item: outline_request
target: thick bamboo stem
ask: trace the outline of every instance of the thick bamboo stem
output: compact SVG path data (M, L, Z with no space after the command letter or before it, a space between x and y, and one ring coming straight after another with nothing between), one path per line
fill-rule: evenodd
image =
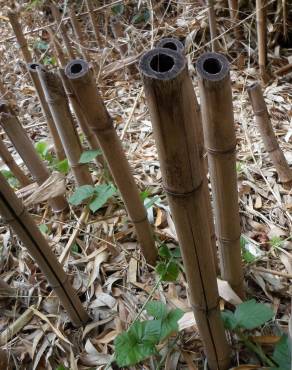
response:
M44 71L38 68L38 74L45 96L47 102L50 108L51 113L54 119L69 162L77 184L79 186L90 184L93 185L93 181L88 166L78 162L82 153L82 147L77 133L75 129L74 122L69 107L65 92L61 81L59 77L56 73Z
M292 183L292 170L289 166L285 157L279 145L278 141L274 132L273 128L265 102L260 84L258 83L254 83L248 88L248 92L250 100L252 105L256 123L260 132L266 151L267 151L272 162L275 167L281 182L284 183Z
M147 218L147 214L140 197L139 192L126 157L110 116L102 100L95 83L92 72L89 68L89 64L82 60L76 60L70 62L65 69L65 73L70 80L71 84L88 123L91 129L97 137L102 151L107 162L113 177L123 199L129 215L136 228L137 237L146 260L149 264L154 265L157 257L157 253L150 225Z
M201 164L197 142L197 131L196 126L200 125L200 119L195 102L195 96L191 80L188 73L186 59L181 53L168 49L157 48L145 53L140 62L140 70L142 75L146 97L150 113L161 169L163 184L168 199L175 225L181 250L188 283L191 303L201 337L204 342L209 368L213 370L219 369L224 370L229 369L230 359L230 350L226 340L222 321L220 316L219 299L215 269L212 260L212 252L205 201L204 187L204 170Z
M258 55L258 60L261 78L264 80L266 79L266 75L267 53L267 35L266 12L266 0L256 0L256 11L257 33Z
M61 35L63 40L68 54L71 59L75 59L75 55L68 36L67 33L66 27L62 20L61 14L57 6L53 3L49 6L51 6L51 10L54 18L56 22L57 26L60 30Z
M79 50L82 56L86 61L90 61L90 57L88 52L84 47L84 35L83 35L81 27L76 15L74 6L72 6L72 7L70 10L70 18L71 22L78 44Z
M25 186L31 183L29 179L25 174L19 167L5 145L1 139L0 140L0 156L5 164L6 164L12 173L16 178L19 182L21 186Z
M72 87L70 81L66 75L63 68L58 69L58 73L62 81L65 92L76 117L78 123L85 137L88 142L89 146L92 150L99 150L99 145L98 140L96 136L90 128L87 122L84 114ZM103 161L100 159L96 159L96 163L98 166L103 165Z
M243 280L243 276L240 241L241 232L239 212L237 184L236 161L236 143L232 99L232 95L229 71L229 64L227 60L223 55L215 53L205 53L198 59L197 66L197 70L199 77L199 82L204 136L208 154L208 160L214 203L215 222L221 265L221 274L223 279L227 280L240 297L244 298Z
M32 61L32 56L28 48L28 45L26 40L23 34L21 26L18 19L18 15L16 12L10 11L8 13L8 17L16 37L18 44L23 56L26 63L31 63Z
M3 219L11 226L31 255L35 260L59 298L61 303L67 311L70 318L76 326L80 326L84 324L88 321L89 317L82 305L76 293L73 289L68 278L44 237L29 214L25 209L21 201L16 196L0 173L0 212Z
M15 115L11 114L7 106L4 102L1 102L0 111L0 122L3 128L17 151L32 175L39 186L43 184L50 176L50 174L47 168L38 155L33 145L28 136ZM63 196L58 196L50 200L50 204L55 212L60 212L68 208L68 204L66 200Z
M184 47L183 43L178 40L177 38L168 37L160 40L156 45L157 48L165 48L169 49L182 53L184 53Z
M211 43L212 47L212 51L215 52L219 50L219 46L217 38L217 31L216 18L214 6L214 0L207 0L208 10L209 27L210 31Z
M48 105L45 98L44 92L41 85L36 69L39 68L45 70L41 64L37 63L31 63L27 65L27 67L29 72L37 93L43 113L46 119L48 126L49 131L53 140L54 146L56 153L57 158L60 162L66 158L63 146L61 141L57 130L56 125L52 116Z
M55 50L55 54L59 63L60 67L64 67L66 65L67 61L66 57L58 40L56 35L53 32L50 26L49 28L48 26L47 30L49 34L50 38L50 40L53 44L54 50Z
M102 41L99 29L99 26L98 21L94 12L94 8L93 5L92 0L85 0L92 26L96 41L99 48L102 48Z

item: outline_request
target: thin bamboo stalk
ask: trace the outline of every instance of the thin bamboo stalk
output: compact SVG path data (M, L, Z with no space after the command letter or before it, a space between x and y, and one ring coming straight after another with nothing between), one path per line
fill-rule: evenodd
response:
M266 79L266 75L267 53L267 35L266 12L266 0L256 0L256 11L257 33L258 55L258 60L261 78L265 81Z
M292 170L289 166L285 157L279 145L278 141L274 132L273 128L265 102L260 84L258 83L253 83L248 89L248 93L255 117L255 120L261 135L266 151L267 151L272 162L275 167L281 182L284 183L292 183Z
M5 145L2 140L1 138L0 141L0 156L5 164L6 164L12 173L16 178L19 182L21 186L25 186L31 183L29 179L17 164Z
M28 45L26 40L23 34L21 26L18 19L18 15L16 12L10 11L7 14L12 27L16 37L18 44L23 56L26 63L31 63L32 61L32 56L28 48Z
M286 65L276 70L275 73L276 76L283 76L292 72L292 63L288 64L286 64Z
M182 42L181 42L176 38L171 37L167 37L162 39L156 44L157 49L158 48L165 48L177 51L177 52L184 53L184 46Z
M50 285L58 296L62 305L63 305L74 325L79 326L84 324L88 321L89 317L82 305L76 293L73 289L68 278L44 237L29 214L24 207L22 203L16 196L7 183L4 177L0 174L0 212L4 221L8 223L28 250L48 280Z
M37 72L37 68L45 69L41 64L37 63L29 63L27 67L36 90L44 116L45 116L50 134L53 140L55 150L57 158L60 162L66 158L64 149L57 130L56 125L53 118L48 105L46 101L44 92L41 85Z
M243 279L243 274L241 256L240 238L241 234L238 199L236 164L236 142L233 111L231 86L228 61L223 55L215 53L205 53L198 59L197 66L197 71L199 78L199 83L204 136L208 154L208 159L211 183L214 201L215 224L219 249L222 277L229 282L232 287L241 298L244 298Z
M78 163L82 152L82 147L77 133L75 129L74 122L70 112L68 103L62 83L60 79L56 73L43 71L42 69L38 68L38 74L45 96L47 102L50 108L51 113L56 123L57 129L66 152L67 157L73 172L77 185L80 186L89 184L93 186L93 181L87 164Z
M38 155L34 147L27 134L23 128L15 115L11 114L6 103L1 102L0 109L0 122L3 128L17 151L32 175L39 186L43 184L50 176L50 174L47 168ZM50 204L55 212L60 212L68 208L68 204L66 200L63 196L58 196L50 200Z
M169 49L156 48L144 54L140 62L140 71L142 75L146 97L150 113L161 169L163 184L171 210L177 233L188 283L191 304L199 331L204 343L209 367L212 370L224 370L229 369L230 359L230 350L225 336L218 303L219 299L215 269L212 260L212 253L203 185L204 172L199 155L197 132L196 126L200 126L200 119L195 102L195 96L191 80L188 73L186 60L183 54Z
M239 7L238 0L228 0L228 1L230 16L232 23L233 30L236 41L239 41L242 37L243 36L241 31L240 29L236 24L238 21L238 15Z
M215 52L219 50L219 46L217 38L217 31L216 18L214 6L214 0L207 0L208 12L209 25L210 31L211 43L212 47L212 51Z
M50 6L51 8L52 14L56 22L58 29L60 29L60 32L66 48L68 54L71 59L75 59L75 55L68 36L67 33L66 27L62 20L61 14L57 6L53 3L52 2Z
M157 253L150 225L147 218L147 214L140 197L139 192L126 157L110 116L102 100L95 83L92 72L89 68L89 64L82 60L76 60L70 62L65 69L66 76L70 79L71 85L77 97L90 128L94 132L98 139L100 147L108 164L113 177L123 199L129 215L136 228L137 237L140 243L142 251L146 260L149 264L154 265L157 257Z
M48 26L47 30L49 34L50 40L53 44L54 50L55 50L55 54L59 63L60 67L64 67L66 65L67 61L66 57L59 42L57 37L53 32L50 26L49 28Z
M99 29L98 21L94 12L94 8L93 5L92 0L85 0L92 26L96 41L99 48L101 49L103 45Z
M85 137L88 142L90 149L95 150L99 150L99 144L97 138L93 132L90 128L87 122L80 105L68 78L65 74L64 69L60 68L58 71L59 77L61 78L65 92L76 117L78 123ZM104 165L102 159L97 158L95 161L98 166Z
M78 44L79 50L82 56L85 60L89 62L90 60L90 56L88 52L84 47L84 35L83 35L81 27L76 15L75 10L75 6L72 6L70 10L70 18L71 22Z

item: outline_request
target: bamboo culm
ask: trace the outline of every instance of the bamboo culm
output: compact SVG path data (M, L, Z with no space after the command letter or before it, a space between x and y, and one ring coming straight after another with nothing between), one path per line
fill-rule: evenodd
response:
M243 278L240 241L241 232L239 212L237 183L236 162L236 142L231 87L228 61L222 54L214 53L205 53L197 60L197 71L198 75L204 136L207 151L211 184L214 202L215 226L219 246L219 250L221 269L221 275L223 279L228 281L237 294L244 299Z
M215 267L213 263L211 242L207 211L205 206L204 179L204 171L199 153L198 138L198 129L200 123L193 86L188 71L185 57L181 53L168 49L156 48L144 54L139 65L142 76L146 98L149 109L161 169L163 184L173 217L184 264L191 304L199 331L204 344L209 367L212 370L228 370L230 363L230 349L227 343L220 314L218 292Z
M83 60L80 59L69 62L65 69L65 73L69 80L88 123L89 127L95 134L98 139L100 147L103 153L116 184L120 192L130 217L135 226L137 237L140 243L143 254L146 260L149 264L154 265L157 257L157 252L147 214L140 197L138 188L136 184L126 157L110 116L99 93L93 77L93 73L88 64Z
M2 174L0 174L0 213L4 221L9 224L27 249L42 271L48 280L50 285L58 296L61 303L67 311L70 318L74 325L79 326L83 325L88 321L89 317L82 305L76 293L69 282L68 278L44 237L29 214L24 207L22 203L16 196L6 181Z

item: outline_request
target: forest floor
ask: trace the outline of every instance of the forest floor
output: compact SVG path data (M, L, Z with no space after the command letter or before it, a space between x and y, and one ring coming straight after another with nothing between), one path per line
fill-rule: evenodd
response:
M165 303L171 308L178 308L186 312L179 324L179 332L174 345L164 344L162 350L165 362L160 367L167 369L206 369L203 346L192 315L186 289L187 285L184 273L180 273L176 281L157 283L158 277L153 268L149 267L141 255L134 232L120 197L116 193L96 213L88 212L84 206L71 206L68 214L62 216L54 215L46 202L30 204L29 211L59 258L65 247L71 250L62 263L93 321L82 328L73 328L65 312L50 289L44 276L10 228L0 224L0 275L16 292L11 298L0 298L0 331L4 330L21 317L20 329L5 342L0 333L0 344L9 354L13 369L105 369L111 360L114 350L113 342L117 335L128 328L149 298ZM292 192L280 183L257 130L246 88L258 79L255 9L248 1L240 11L243 40L236 40L226 1L217 1L216 11L221 49L230 62L237 143L237 167L245 286L247 298L269 304L274 312L274 318L251 334L259 337L265 353L269 354L282 332L288 333L288 325L291 312L292 246L291 234L292 208ZM147 7L152 1L127 1L121 16L126 29L124 39L115 40L108 24L113 11L107 0L99 15L105 48L97 49L88 17L82 17L90 57L101 65L97 83L121 140L146 206L158 245L165 244L172 250L178 245L176 234L167 201L161 185L161 174L149 115L139 72L130 75L121 61L118 45L125 43L128 47L128 56L139 60L140 55L150 49L163 37L177 37L183 41L193 83L199 101L197 78L194 65L200 54L211 50L207 10L199 1L181 2L169 1L170 6L164 14ZM46 141L49 152L52 148L45 121L7 17L7 2L2 0L0 14L0 75L22 124L35 144ZM268 16L268 65L271 75L269 81L262 85L265 99L275 132L288 163L292 165L292 141L291 77L274 78L273 72L291 59L292 44L282 40L281 1L271 1ZM44 12L40 1L18 1L21 8L20 20L24 31L35 30L52 22L51 16ZM27 39L35 58L50 68L55 68L56 61L45 32L40 30L28 34ZM265 365L254 353L241 344L230 334L233 353L233 368L246 364L244 369L259 368ZM233 309L240 301L234 297L230 288L220 287L221 309ZM20 188L10 174L6 174L19 197L26 199L34 190ZM76 187L70 171L66 176L66 198L70 196ZM154 360L150 358L132 369L156 369ZM96 183L104 176L94 163L89 164ZM25 167L3 132L2 138L25 171ZM76 1L78 11L85 11L84 1ZM80 226L80 218L85 216L85 222ZM71 26L67 28L73 42ZM143 310L141 319L148 317ZM89 149L83 139L84 150ZM43 151L44 159L50 160ZM80 55L75 47L76 56Z

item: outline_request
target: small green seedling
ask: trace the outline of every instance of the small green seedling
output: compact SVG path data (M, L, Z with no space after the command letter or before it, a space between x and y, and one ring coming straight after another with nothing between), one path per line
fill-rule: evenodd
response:
M12 173L11 171L7 170L1 170L2 175L3 175L9 184L12 188L18 188L20 184L19 183L19 182Z
M179 247L174 249L175 250L171 250L164 244L162 244L159 249L158 253L160 257L160 261L156 264L155 270L158 275L159 276L161 281L166 281L170 282L172 281L176 281L179 275L180 271L180 267L179 260L181 256Z
M48 143L45 141L40 141L35 144L35 148L41 159L48 162L50 168L64 174L66 174L69 172L70 168L67 158L61 161L58 161L50 152Z
M102 154L101 150L97 149L98 150L89 150L82 153L79 160L79 163L85 164L89 163L93 160L98 156Z

